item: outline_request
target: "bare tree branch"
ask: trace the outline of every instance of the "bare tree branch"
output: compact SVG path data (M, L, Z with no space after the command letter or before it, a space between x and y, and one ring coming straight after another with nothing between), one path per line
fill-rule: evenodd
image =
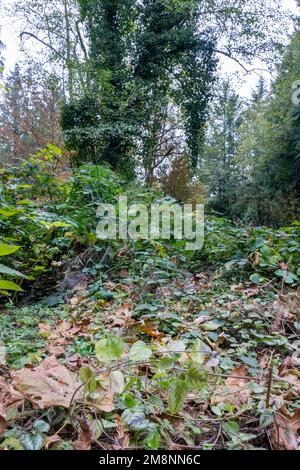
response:
M36 40L51 50L59 57L63 60L65 61L67 59L62 54L55 49L52 45L48 44L44 41L34 34L29 32L23 31L20 35L20 40L22 41L24 36L26 35Z

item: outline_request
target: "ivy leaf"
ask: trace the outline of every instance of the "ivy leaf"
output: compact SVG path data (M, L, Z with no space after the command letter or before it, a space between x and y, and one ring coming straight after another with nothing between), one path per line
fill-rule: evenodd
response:
M146 361L151 358L152 354L152 352L150 348L142 341L139 341L134 344L133 345L130 351L129 355L129 359L134 362Z
M26 450L38 450L42 449L43 445L44 438L42 434L38 433L39 434L26 434L20 437L20 441L25 449Z
M114 336L110 336L106 339L101 340L95 345L95 350L98 360L105 363L110 362L119 358L123 355L125 349L124 346L124 342L119 338Z
M285 284L292 284L297 281L299 280L298 276L290 272L285 270L280 269L276 271L275 270L275 275L279 277L282 277Z
M274 420L274 415L268 410L264 410L260 417L260 427L263 428L264 428L268 427L273 424Z
M45 433L49 432L50 428L50 424L43 420L38 420L33 424L33 428L39 432L40 433Z
M167 347L168 351L173 352L179 354L184 353L186 349L185 343L181 340L177 340L179 341L170 341L167 345Z
M251 356L247 356L241 355L240 358L244 364L248 365L249 366L254 368L259 367L259 365L256 358L250 357Z
M261 281L261 276L258 275L260 274L255 273L257 274L252 274L250 277L251 282L254 284L259 285Z
M79 371L79 377L81 381L85 384L85 390L88 392L92 393L96 391L97 389L98 384L94 374L90 368L86 367L82 367Z
M141 407L135 407L137 408L132 408L124 410L122 414L122 420L132 429L137 431L141 431L149 428L149 421L146 417L144 411Z
M93 376L94 375L91 369L87 367L82 367L79 371L79 376L80 380L84 383L89 381Z
M21 451L19 450L24 450L24 448L19 440L13 437L8 437L10 438L6 438L0 445L0 449L7 449Z

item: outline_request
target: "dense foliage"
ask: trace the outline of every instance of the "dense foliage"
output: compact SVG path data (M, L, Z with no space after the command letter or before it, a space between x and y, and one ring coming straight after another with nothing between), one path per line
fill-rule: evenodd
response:
M6 376L0 380L0 394L6 407L5 415L1 414L0 449L29 449L54 448L58 449L123 448L141 446L148 449L169 448L183 449L187 445L208 449L224 447L230 449L268 448L267 434L275 448L294 448L294 433L291 438L284 438L286 420L298 410L297 385L291 378L297 369L297 337L299 330L299 297L289 290L300 282L300 224L278 229L233 226L227 219L208 217L206 221L206 242L203 251L188 253L180 241L131 241L99 242L95 238L96 206L101 202L114 202L120 193L126 194L130 201L148 202L161 200L162 195L154 191L142 191L133 185L130 189L106 166L83 165L63 179L53 171L53 163L60 151L49 146L20 167L2 171L0 219L1 227L0 254L6 262L1 267L0 291L4 309L0 320L2 340L6 347ZM26 305L17 307L11 304L22 285L21 298ZM273 368L274 382L269 390L270 360ZM287 358L295 365L285 370ZM285 415L284 422L279 421L284 405ZM277 290L286 295L278 301ZM278 426L282 434L278 440L276 430ZM39 288L30 295L30 286ZM78 438L71 438L75 430Z
M78 450L167 449L300 450L300 347L299 96L298 66L300 50L298 21L287 45L285 31L292 23L277 0L31 0L21 0L13 5L27 59L6 76L0 106L0 450ZM185 240L176 235L176 217L169 214L168 236L146 237L147 225L139 205L163 204L164 208L186 203L195 216L201 202L205 202L204 247L188 251ZM221 79L220 56L233 60L244 72L259 59L277 74L269 88L261 78L250 99L241 99L234 81ZM109 213L114 213L116 221L138 229L137 240L118 236L103 240L99 234L99 221L110 225ZM126 197L132 210L125 214L119 206L120 196ZM97 209L103 202L105 215ZM163 225L163 216L154 229Z

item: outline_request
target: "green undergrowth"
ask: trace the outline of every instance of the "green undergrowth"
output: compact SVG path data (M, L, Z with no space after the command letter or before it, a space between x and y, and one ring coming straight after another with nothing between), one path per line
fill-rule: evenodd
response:
M4 261L0 282L14 282L1 289L0 338L5 350L5 361L0 367L2 379L24 397L21 406L13 405L5 394L7 405L4 429L0 437L0 448L38 449L51 448L65 449L74 448L112 449L137 448L259 449L289 447L295 438L295 429L290 427L291 441L275 437L274 429L282 426L279 416L294 417L299 410L299 362L300 302L298 286L300 256L299 221L279 229L234 225L228 220L207 215L205 223L205 245L200 252L186 252L182 243L171 240L102 243L95 238L96 210L100 202L115 203L119 194L127 195L130 202L149 203L162 200L162 195L126 184L107 167L87 165L81 167L67 177L57 176L54 164L58 149L48 148L19 168L2 171L0 199L1 246ZM29 289L49 274L65 281L53 286L50 293L40 285L39 300L26 298ZM68 277L83 275L77 284L69 286Z

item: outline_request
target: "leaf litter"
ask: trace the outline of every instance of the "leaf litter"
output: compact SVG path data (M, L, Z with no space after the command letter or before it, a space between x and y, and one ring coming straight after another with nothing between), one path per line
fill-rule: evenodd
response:
M33 445L42 448L88 450L97 448L120 449L139 447L180 449L185 447L209 449L214 448L245 449L265 448L299 450L300 408L300 367L298 353L299 330L294 326L299 320L300 290L287 290L284 294L244 283L232 284L215 272L186 275L178 262L171 279L168 259L161 258L162 266L153 268L151 253L141 253L133 263L122 251L123 269L103 282L100 290L95 284L83 285L62 309L56 322L49 310L47 318L29 327L44 344L39 350L29 354L25 367L10 367L0 381L0 448L29 447ZM47 424L44 431L29 431L37 419L45 419ZM21 432L29 433L28 443L17 438ZM146 269L147 277L141 277L141 269ZM103 352L98 343L105 340ZM21 342L20 351L25 347Z

